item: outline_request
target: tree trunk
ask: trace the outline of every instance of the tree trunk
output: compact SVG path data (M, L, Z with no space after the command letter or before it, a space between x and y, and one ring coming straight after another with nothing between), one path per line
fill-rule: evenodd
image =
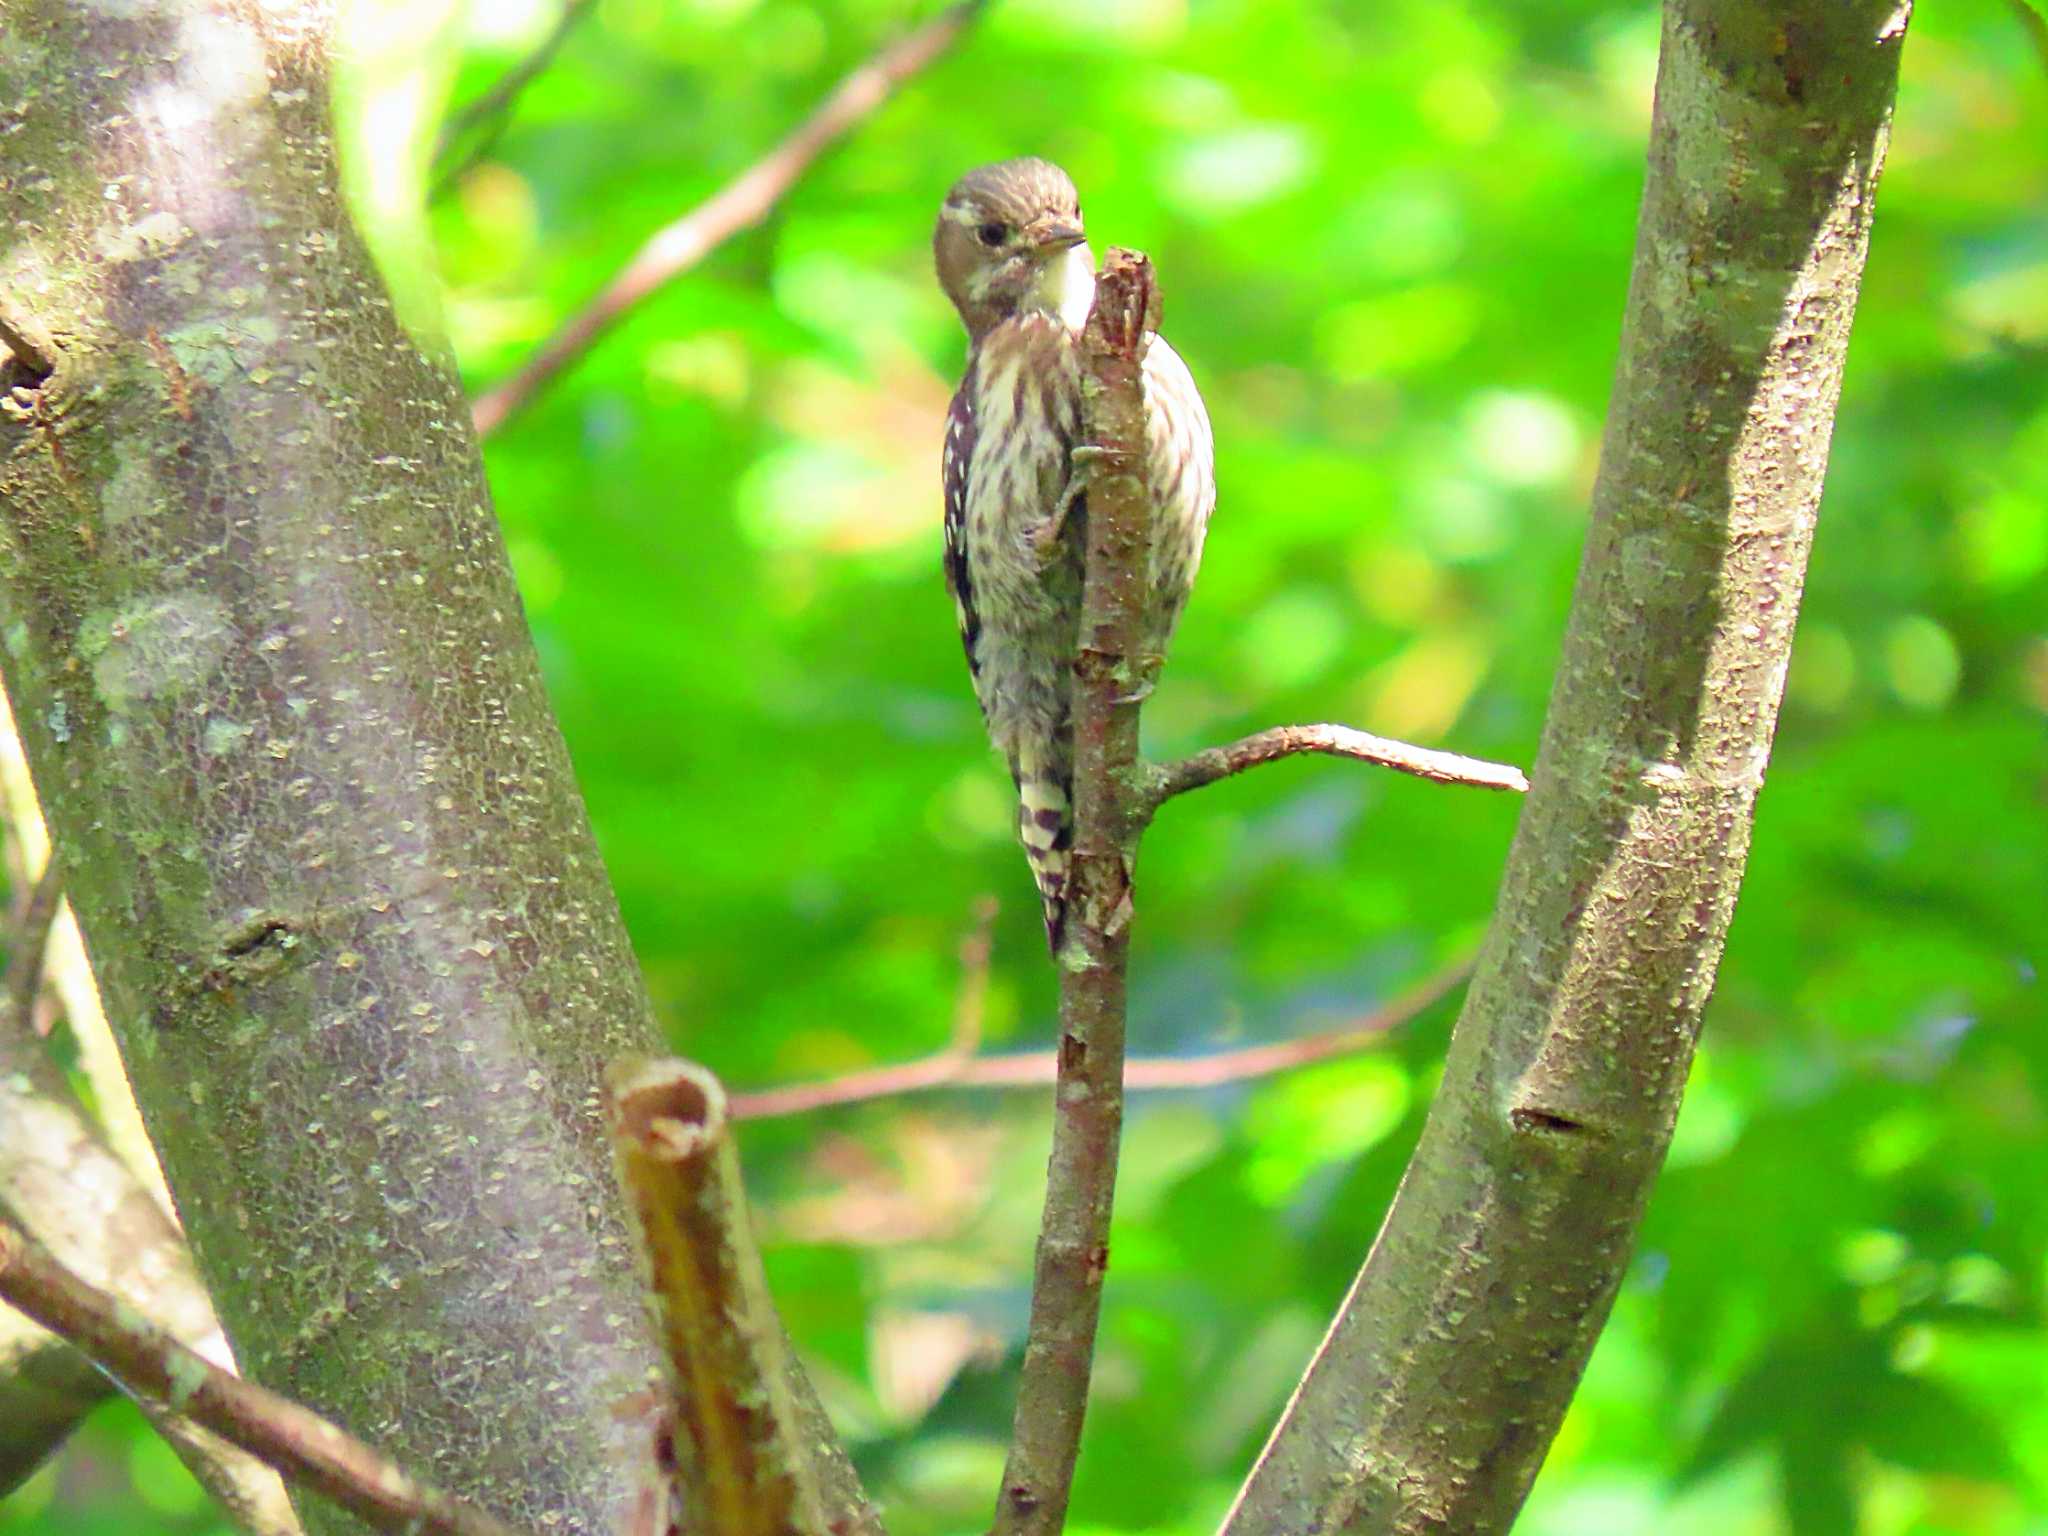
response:
M0 335L15 353L0 436L0 623L6 679L108 1009L206 1281L248 1374L327 1413L443 1487L535 1529L609 1530L632 1502L650 1439L634 1411L656 1366L598 1112L601 1068L655 1044L651 1012L545 696L454 369L404 333L342 205L328 126L326 6L207 0L9 0L0 63L0 210L11 233L0 272ZM307 1509L315 1531L353 1528L332 1510Z
M1668 1140L1738 888L1778 707L1824 470L1910 0L1674 0L1667 5L1646 188L1615 389L1587 545L1537 763L1491 932L1421 1143L1367 1263L1226 1525L1226 1534L1505 1532L1523 1502L1610 1307Z

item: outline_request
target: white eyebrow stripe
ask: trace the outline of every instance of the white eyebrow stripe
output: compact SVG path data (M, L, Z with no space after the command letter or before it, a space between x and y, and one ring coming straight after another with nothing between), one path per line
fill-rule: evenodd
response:
M942 218L965 225L980 223L980 213L970 204L948 202L942 206Z

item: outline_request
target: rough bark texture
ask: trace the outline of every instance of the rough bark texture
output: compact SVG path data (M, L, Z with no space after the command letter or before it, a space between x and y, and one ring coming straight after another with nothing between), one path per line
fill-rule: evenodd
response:
M169 1219L174 1206L137 1107L101 1003L74 914L68 901L61 905L44 954L43 983L63 1018L77 1051L76 1068L89 1087L96 1128L108 1147ZM0 815L5 815L8 877L29 883L42 871L51 853L49 834L4 689L0 689ZM6 303L6 289L0 286L0 307Z
M340 201L327 122L326 7L236 0L8 0L0 75L0 316L55 373L16 357L0 440L0 629L7 683L114 1027L205 1277L248 1374L319 1409L448 1490L535 1529L609 1530L633 1496L646 1438L620 1404L645 1391L658 1360L638 1297L599 1110L602 1067L655 1046L647 1002L546 701L454 370L403 333ZM309 1506L316 1532L348 1523Z
M1672 1126L1738 887L1785 674L1905 29L1909 0L1675 0L1667 8L1647 181L1616 385L1584 562L1536 768L1491 933L1420 1146L1371 1256L1226 1525L1226 1534L1505 1532L1520 1507L1608 1312Z

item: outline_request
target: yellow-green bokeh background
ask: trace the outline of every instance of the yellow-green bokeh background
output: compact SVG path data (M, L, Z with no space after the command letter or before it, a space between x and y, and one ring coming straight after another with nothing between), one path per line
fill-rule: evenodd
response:
M1328 719L1518 762L1532 754L1578 555L1631 249L1657 37L1654 7L1578 0L996 0L978 30L809 175L772 218L657 298L488 446L493 485L557 704L642 959L677 1044L744 1088L919 1056L947 1038L957 938L979 893L1000 894L989 1048L1046 1044L1051 989L1001 771L984 750L938 572L937 443L962 337L928 274L928 225L945 185L979 160L1042 152L1075 174L1096 240L1145 247L1160 264L1169 332L1202 383L1217 424L1222 495L1203 579L1145 725L1162 755L1284 720ZM2048 901L2048 72L2009 0L1924 0L1913 30L1787 705L1747 885L1676 1146L1618 1308L1519 1530L1527 1536L2015 1536L2048 1534L2048 1116L2042 966ZM659 227L765 150L849 66L930 9L868 0L599 0L486 158L420 220L413 144L537 42L557 13L543 0L357 4L345 101L357 201L422 336L442 332L479 389L503 375ZM1439 1007L1382 1052L1251 1087L1143 1099L1133 1109L1096 1397L1074 1510L1077 1532L1211 1532L1370 1239L1428 1101L1451 1010ZM898 1536L983 1530L1005 1433L1046 1134L1039 1095L849 1109L750 1129L744 1145L781 1301ZM1468 948L1485 923L1516 806L1318 760L1275 767L1171 807L1146 845L1133 975L1133 1047L1165 1054L1278 1038L1344 1021ZM213 1530L181 1471L117 1408L0 1513L5 1534Z

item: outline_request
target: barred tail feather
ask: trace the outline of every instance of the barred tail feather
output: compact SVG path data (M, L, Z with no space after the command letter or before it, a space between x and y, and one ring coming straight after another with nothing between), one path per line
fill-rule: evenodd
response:
M1041 896L1049 948L1057 954L1061 940L1072 831L1070 788L1067 775L1053 764L1025 756L1013 765L1019 794L1019 835Z

